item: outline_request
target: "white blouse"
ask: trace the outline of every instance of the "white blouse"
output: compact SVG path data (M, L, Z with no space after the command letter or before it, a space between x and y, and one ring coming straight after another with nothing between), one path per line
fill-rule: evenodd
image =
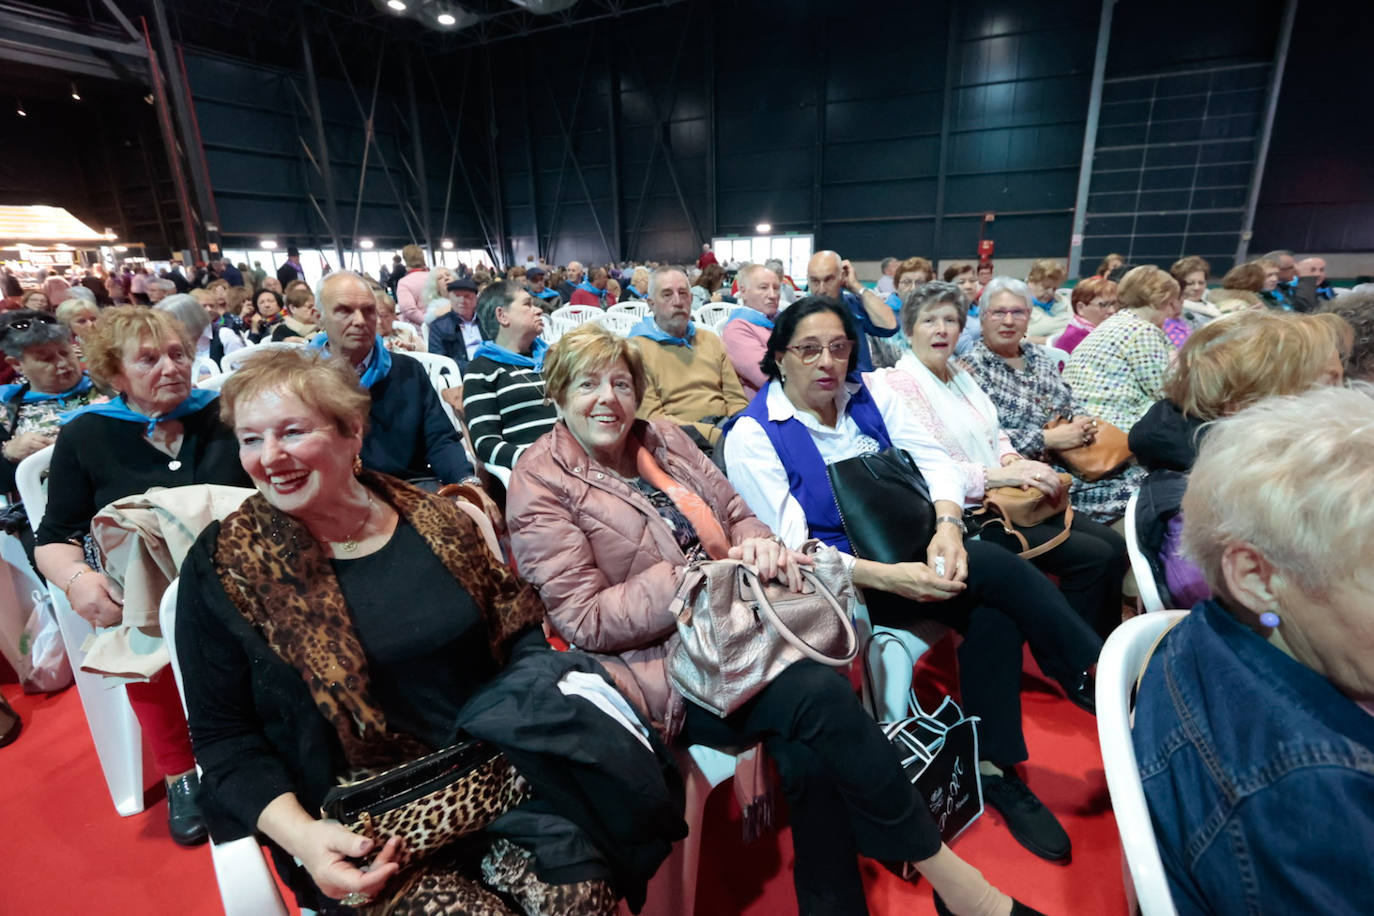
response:
M787 471L762 426L753 417L739 417L725 441L725 458L729 480L758 518L770 527L789 548L799 548L810 536L804 509L790 492ZM876 407L882 416L893 445L902 448L912 457L926 480L932 501L948 500L963 506L966 484L963 474L948 453L888 389L870 389ZM880 450L878 442L863 433L845 408L858 386L852 382L842 386L836 397L840 420L834 428L825 426L808 413L796 409L777 381L771 381L767 387L766 404L770 421L794 417L806 427L825 464Z

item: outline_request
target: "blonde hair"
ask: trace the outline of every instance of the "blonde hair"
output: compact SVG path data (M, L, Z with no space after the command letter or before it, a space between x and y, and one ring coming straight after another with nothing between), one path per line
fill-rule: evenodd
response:
M94 380L107 388L115 377L122 373L124 351L129 343L150 340L160 342L171 333L183 344L189 358L194 355L194 345L185 326L166 311L142 306L127 305L107 308L102 311L93 332L82 341L88 370Z
M1129 270L1118 284L1117 294L1122 308L1134 310L1162 310L1166 304L1180 295L1180 285L1168 272L1151 265L1144 265Z
M227 426L234 428L237 406L268 391L292 395L310 410L331 422L340 435L348 436L367 431L371 397L360 385L355 370L342 357L326 358L319 352L297 347L267 349L243 361L242 366L225 381L221 390L220 417Z
M1181 287L1185 284L1187 276L1194 272L1201 271L1205 278L1210 278L1211 274L1210 264L1204 259L1198 256L1186 256L1174 262L1170 269L1170 273Z
M1025 282L1057 286L1067 278L1067 269L1058 261L1051 259L1038 259L1033 262Z
M1222 281L1222 289L1233 290L1240 290L1257 293L1263 288L1265 281L1265 269L1259 261L1252 261L1235 266L1224 275Z
M70 330L72 322L83 312L90 312L99 317L100 311L99 307L83 299L69 299L62 302L55 311L55 316L59 322Z
M1306 597L1319 596L1359 575L1374 547L1374 518L1370 518L1368 495L1374 488L1374 388L1360 383L1350 388L1326 387L1295 396L1269 398L1210 426L1190 475L1182 505L1184 552L1199 566L1214 594L1228 596L1221 561L1229 545L1250 544L1274 566L1280 578L1280 595L1294 587Z
M425 268L424 250L418 244L409 244L403 247L401 254L405 266L409 269Z
M893 272L892 279L894 286L899 283L904 274L917 271L923 271L925 275L925 283L935 279L934 267L930 261L921 257L912 257L901 261Z
M200 288L189 290L189 294L199 305L204 306L215 301L208 289Z
M1186 415L1206 422L1227 416L1269 396L1299 394L1312 386L1333 354L1340 355L1342 325L1349 326L1336 316L1322 316L1260 311L1244 311L1225 315L1195 330L1180 350L1177 359L1167 372L1162 393Z
M642 360L638 347L629 339L616 334L597 323L589 322L578 326L562 335L545 356L543 371L546 395L550 402L561 406L573 381L590 371L607 367L618 361L623 361L631 374L637 406L642 399L646 383Z

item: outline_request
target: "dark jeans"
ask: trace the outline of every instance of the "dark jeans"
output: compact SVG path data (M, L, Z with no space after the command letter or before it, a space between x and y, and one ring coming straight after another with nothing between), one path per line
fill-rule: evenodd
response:
M1109 527L1077 514L1072 521L1070 538L1052 550L1030 561L1036 568L1059 577L1059 589L1071 607L1104 639L1121 621L1121 585L1129 563L1124 539ZM1020 529L1031 547L1039 546L1062 531L1062 525L1047 523ZM1016 552L1021 549L1020 544L997 525L990 525L982 530L982 539Z
M873 624L895 627L919 618L934 619L957 630L965 637L958 651L961 696L966 714L980 716L979 733L980 757L999 765L1012 765L1028 758L1022 730L1020 696L1023 643L1028 643L1043 673L1063 683L1095 664L1103 642L1073 610L1052 583L1031 564L1003 548L982 540L965 542L969 557L967 588L955 598L941 602L918 602L868 589L865 597Z
M939 851L941 838L928 810L903 772L893 747L863 709L848 682L835 671L806 659L792 665L742 708L723 719L688 701L681 739L687 743L735 749L761 741L778 768L789 805L795 855L794 877L801 914L867 914L856 854L894 862L925 860Z

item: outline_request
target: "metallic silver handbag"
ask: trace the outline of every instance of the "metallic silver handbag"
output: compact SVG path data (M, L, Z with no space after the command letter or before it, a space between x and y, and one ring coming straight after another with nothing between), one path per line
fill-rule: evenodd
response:
M806 657L834 668L847 665L857 656L857 640L852 621L853 585L835 548L814 545L809 552L815 565L802 573L811 590L797 594L778 582L762 583L755 572L739 560L712 560L689 565L670 609L677 619L678 640L669 653L667 663L670 680L687 699L723 717L751 699L788 666Z

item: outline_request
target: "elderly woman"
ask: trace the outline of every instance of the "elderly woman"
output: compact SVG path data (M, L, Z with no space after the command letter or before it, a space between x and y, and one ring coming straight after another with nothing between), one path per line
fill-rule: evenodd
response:
M50 303L45 293L40 290L33 290L23 294L20 303L20 308L26 310L40 311L52 314L56 308Z
M1211 273L1210 263L1199 256L1185 256L1174 263L1170 268L1169 273L1180 285L1182 305L1184 314L1196 327L1220 315L1216 306L1207 301L1208 284Z
M627 697L671 740L734 748L762 741L779 768L790 805L796 861L794 877L801 914L866 912L855 851L889 861L913 861L955 913L1007 913L1014 905L947 849L877 725L863 712L847 682L809 659L792 665L737 713L723 719L684 699L670 683L664 662L677 632L671 605L686 566L698 555L740 558L797 589L805 557L781 546L709 460L673 422L635 420L645 381L638 350L627 340L589 322L564 335L545 357L545 388L561 420L521 457L512 477L507 505L512 542L519 569L539 589L556 632L601 659Z
M219 422L216 393L191 388L192 344L187 330L166 311L135 306L106 308L87 344L87 363L94 379L119 393L113 401L85 406L64 416L52 457L46 510L36 537L37 568L52 585L63 590L75 612L97 627L111 627L122 620L122 607L110 581L98 567L89 537L91 520L101 508L118 499L158 487L175 487L204 483L244 486L249 482L236 458L234 438ZM197 783L194 760L174 680L165 668L149 682L128 684L128 696L158 768L168 782L168 819L173 839L186 846L205 840L205 828L194 800Z
M951 362L953 347L966 320L967 303L961 291L952 284L931 282L909 296L901 314L903 333L910 339L911 351L892 369L875 371L867 379L874 391L891 391L962 468L965 484L962 505L965 510L979 508L989 487L1017 487L1040 490L1051 499L1061 495L1059 479L1051 466L1018 455L999 425L996 407L968 372ZM1058 576L1060 590L1072 608L1104 637L1121 621L1120 587L1127 565L1125 540L1109 528L1082 517L1074 518L1068 540L1032 561L1038 569ZM1039 546L1063 531L1063 525L1049 522L1019 529L1031 547ZM982 528L982 538L1015 551L1023 548L994 523ZM1086 280L1081 283L1105 283L1110 281Z
M1070 315L1069 308L1057 299L1058 289L1067 279L1067 271L1063 264L1052 259L1041 259L1033 262L1027 276L1025 283L1031 295L1030 303L1032 314L1027 332L1034 343L1043 343L1050 337L1063 331L1067 326Z
M647 300L650 275L649 269L642 266L634 268L628 283L623 286L624 296L622 301L642 301Z
M1102 277L1093 277L1080 281L1072 290L1070 301L1072 312L1068 325L1053 343L1055 347L1070 353L1099 325L1118 311L1117 284Z
M1124 256L1118 253L1110 253L1103 258L1094 274L1094 278L1101 279L1105 279L1114 270L1122 266L1126 263Z
M419 352L425 350L425 343L418 331L407 322L398 321L396 301L383 290L375 289L373 292L377 307L378 325L378 334L382 339L387 350L394 352Z
M1374 382L1374 284L1363 284L1364 289L1357 288L1339 295L1336 299L1323 303L1322 312L1337 315L1347 322L1351 329L1351 345L1345 353L1345 373L1348 378L1368 382Z
M515 658L547 650L540 627L543 610L536 595L489 551L477 526L451 503L381 474L360 471L359 455L371 400L348 364L289 349L270 352L237 372L223 387L224 420L233 430L242 467L258 491L231 515L205 530L183 565L176 634L196 755L204 773L204 811L217 840L260 833L269 839L277 867L303 907L330 912L380 899L369 912L504 914L513 912L481 882L517 897L531 915L548 912L531 896L551 889L532 877L532 856L507 840L484 839L474 857L443 851L399 872L400 837L371 841L318 814L326 792L340 781L389 769L450 743L460 708ZM616 901L603 880L559 887L570 913L610 913ZM390 584L421 585L398 603ZM356 861L374 851L378 856L364 869Z
M1340 349L1350 329L1343 319L1329 314L1308 316L1266 311L1246 311L1224 316L1198 330L1184 347L1165 379L1164 399L1157 402L1129 432L1130 449L1149 474L1142 485L1136 513L1136 530L1167 597L1167 606L1186 607L1211 596L1202 573L1179 553L1183 521L1178 512L1187 475L1194 462L1207 425L1273 395L1299 394L1315 386L1340 385L1344 377Z
M417 244L408 244L401 250L406 272L398 280L395 287L399 313L400 317L418 328L425 320L426 307L436 296L434 292L435 287L429 286L429 272L426 266L424 250ZM439 287L438 298L443 296L443 287Z
M1200 566L1216 599L1201 602L1156 646L1138 693L1133 734L1142 783L1175 908L1182 914L1235 912L1364 913L1374 892L1374 871L1367 867L1374 840L1374 717L1374 653L1368 622L1373 595L1367 570L1374 530L1363 508L1374 483L1374 406L1366 390L1327 388L1293 397L1267 399L1211 426L1193 467L1183 502L1185 553Z
M100 308L93 302L82 299L69 299L59 305L55 313L57 320L67 328L72 336L73 349L78 361L84 358L81 341L93 331L100 314Z
M273 290L264 288L256 293L253 299L254 312L250 313L248 339L254 343L259 343L264 339L270 339L277 326L284 320L284 298Z
M303 342L309 340L318 332L319 317L314 294L305 284L295 285L285 297L285 311L280 324L273 329L270 340L278 342L284 341Z
M975 265L968 263L958 263L948 266L943 273L943 282L956 284L970 306L976 299L979 288Z
M1043 670L1061 684L1072 701L1091 710L1091 675L1101 642L1042 574L1014 554L987 541L964 541L963 508L967 483L959 466L889 389L871 390L854 378L857 329L847 310L828 299L809 296L778 315L763 368L771 380L740 417L726 440L725 457L731 483L763 522L794 548L814 536L849 555L852 551L827 475L826 465L889 447L902 448L921 469L937 519L934 534L921 552L926 562L880 563L864 559L851 560L854 584L867 590L867 607L875 624L899 626L919 618L938 620L966 634L959 652L961 693L969 713L980 716L980 763L985 799L1003 814L1014 837L1034 853L1052 861L1069 857L1069 837L1013 769L1027 757L1020 721L1021 646L1028 641Z
M1128 271L1118 286L1119 312L1106 320L1076 348L1064 368L1063 377L1084 409L1127 431L1161 395L1164 372L1176 352L1162 328L1166 319L1180 315L1179 284L1166 272L1154 266L1141 266Z
M428 273L422 296L425 305L424 322L430 322L451 308L451 303L448 297L448 285L457 278L450 268L441 265L434 268ZM411 325L418 329L419 325Z
M1025 340L1030 316L1030 292L1023 282L1011 278L995 277L984 289L980 299L981 338L959 356L997 408L1000 424L1018 455L1052 463L1055 451L1090 444L1096 437L1095 417L1086 414L1045 350ZM1109 525L1120 518L1141 475L1137 469L1129 468L1121 474L1093 483L1075 480L1071 492L1072 504L1080 514ZM1048 430L1045 425L1057 417L1070 421Z

